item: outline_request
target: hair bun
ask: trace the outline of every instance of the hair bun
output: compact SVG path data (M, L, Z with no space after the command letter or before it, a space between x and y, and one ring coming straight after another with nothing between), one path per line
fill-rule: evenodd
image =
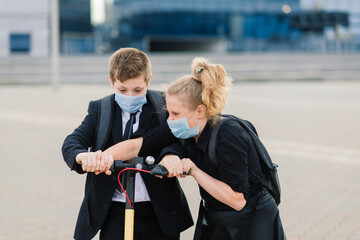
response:
M209 60L203 57L195 57L192 62L191 66L193 74L195 77L199 78L199 76L209 64Z

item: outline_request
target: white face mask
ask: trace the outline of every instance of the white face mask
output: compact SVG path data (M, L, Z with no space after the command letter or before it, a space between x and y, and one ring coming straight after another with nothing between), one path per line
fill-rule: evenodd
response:
M115 92L115 100L122 110L129 113L134 113L140 109L143 105L147 103L146 94L146 93L141 95L133 96L128 96L124 94L121 94L117 92Z
M191 129L187 121L187 120L191 115L193 112L188 116L188 117L170 121L167 121L170 129L174 136L181 139L187 139L195 136L199 134L199 125Z

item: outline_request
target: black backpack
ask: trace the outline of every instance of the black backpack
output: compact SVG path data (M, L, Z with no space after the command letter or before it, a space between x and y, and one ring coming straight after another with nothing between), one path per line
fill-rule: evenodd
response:
M213 128L211 136L209 143L209 153L210 159L213 163L217 164L217 156L215 151L217 143L217 134L222 124L228 120L235 119L249 134L253 141L259 157L263 172L267 177L267 179L262 178L253 173L249 170L252 177L250 178L253 183L257 184L261 183L263 187L265 187L274 198L277 205L281 204L280 203L281 189L278 175L277 170L278 165L274 164L271 159L265 147L260 140L253 125L248 121L242 119L232 115L222 115L221 121Z

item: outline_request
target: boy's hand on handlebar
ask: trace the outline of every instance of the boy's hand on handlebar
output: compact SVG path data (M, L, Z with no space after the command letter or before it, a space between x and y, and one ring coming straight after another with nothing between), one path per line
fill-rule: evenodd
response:
M179 177L183 172L183 168L179 157L175 155L167 155L160 161L159 165L161 165L165 167L167 169L168 173L167 177Z
M101 151L97 151L99 152L85 152L81 153L76 156L76 162L82 166L82 170L86 172L95 172L98 160L98 155L101 154Z
M100 161L100 165L99 169L96 170L95 173L97 175L103 172L107 175L111 175L112 173L112 171L110 169L114 161L112 155L108 154L104 152L102 152Z
M82 166L83 171L88 172L93 172L97 175L103 172L104 172L108 175L112 174L111 173L110 168L113 163L113 159L111 155L105 153L100 150L96 151L98 152L85 152L81 153L76 156L76 162Z

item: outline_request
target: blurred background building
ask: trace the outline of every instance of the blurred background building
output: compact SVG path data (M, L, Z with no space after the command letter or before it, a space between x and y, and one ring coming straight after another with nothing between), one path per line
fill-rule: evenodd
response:
M81 0L59 0L60 46L62 55L87 54L100 54L112 52L120 47L131 46L150 52L206 51L217 52L266 52L287 51L337 53L360 52L360 0L221 0ZM56 0L0 0L0 56L5 56L17 54L26 54L36 56L49 56L51 3ZM104 16L99 20L94 22L94 13Z
M60 51L64 54L72 54L91 53L95 53L95 36L93 32L93 28L91 20L90 0L59 0L60 33L61 38L60 41Z
M3 56L25 54L32 56L49 56L50 52L51 34L51 9L53 0L0 0L0 57ZM91 22L90 0L58 0L59 5L60 43L60 49L62 54L74 54L95 53L95 39L93 29Z
M297 21L300 19L312 19L313 25L315 29L319 26L324 26L321 31L307 31L305 26L301 23L304 37L302 43L305 49L309 51L344 52L360 51L360 0L344 0L340 1L334 0L300 0L302 12L312 14L310 15L300 13L297 19L294 23L297 25L303 20ZM323 15L323 13L328 13L327 15ZM335 25L332 23L336 22Z
M0 57L18 54L27 54L33 56L47 56L49 53L49 8L50 1L46 0L34 0L30 1L18 0L0 0Z
M124 44L130 44L151 51L217 51L221 52L228 51L251 51L276 50L280 47L283 47L282 43L291 41L299 35L299 30L290 28L289 13L299 11L299 0L226 0L220 1L212 0L208 1L202 0L176 0L172 1L160 0L140 0L136 1L126 0L114 0L114 6L111 20L117 28L117 35L113 35L112 45L118 47Z

